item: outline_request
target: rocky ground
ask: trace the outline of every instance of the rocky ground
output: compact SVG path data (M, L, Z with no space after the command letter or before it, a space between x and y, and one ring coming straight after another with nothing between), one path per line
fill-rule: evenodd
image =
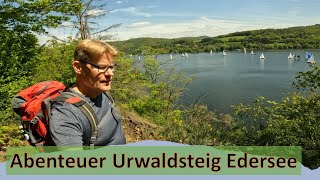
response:
M135 113L129 112L122 112L123 121L122 119L122 121L125 134L127 141L127 143L133 142L137 142L143 140L153 140L158 139L159 141L159 135L156 133L157 125L153 124L141 117Z

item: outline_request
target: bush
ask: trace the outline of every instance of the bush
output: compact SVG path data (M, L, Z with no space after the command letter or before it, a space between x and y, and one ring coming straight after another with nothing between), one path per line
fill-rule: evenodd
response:
M19 129L18 130L18 125L14 124L6 126L1 126L0 129L0 144L1 150L6 150L4 149L8 146L16 146L25 145L26 143L24 140L23 136Z

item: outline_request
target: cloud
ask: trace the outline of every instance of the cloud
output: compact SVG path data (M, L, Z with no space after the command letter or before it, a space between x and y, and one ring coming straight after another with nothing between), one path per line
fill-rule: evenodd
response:
M152 24L149 22L136 22L138 23L133 23L130 25L128 26L131 27L140 27Z
M141 12L142 11L134 7L127 7L129 8L124 8L112 10L110 13L114 13L123 12L132 14L138 16L150 17L153 16L149 13Z
M117 33L118 33L120 39L124 40L132 38L145 37L168 38L175 38L189 36L201 36L206 35L212 37L229 33L250 30L262 29L271 28L283 28L295 26L295 24L283 23L280 22L271 24L263 22L255 21L256 22L250 21L243 21L216 19L211 19L205 16L203 16L198 19L193 20L184 22L164 23L158 23L142 22L134 23L130 25L119 28Z
M115 2L118 4L122 4L123 2L124 1L119 1L121 0Z
M199 18L202 20L207 21L211 20L208 18L209 17L203 16Z
M74 27L74 23L69 21L64 21L66 22L62 22L62 27Z
M107 12L106 10L92 9L94 10L89 10L86 14L86 15L90 16L94 16L92 17L97 16L98 16Z
M289 17L297 17L302 14L303 14L303 9L299 7L295 7L289 10L288 11L287 13Z

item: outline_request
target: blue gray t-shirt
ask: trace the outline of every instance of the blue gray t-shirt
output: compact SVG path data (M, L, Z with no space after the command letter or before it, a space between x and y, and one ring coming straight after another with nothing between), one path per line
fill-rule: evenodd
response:
M51 137L55 145L60 146L78 146L89 145L91 134L90 122L80 109L73 105L69 103L65 102L56 102L52 105L51 116L49 126L51 134ZM97 116L99 124L98 125L98 138L95 145L100 146L110 145L125 144L126 142L121 123L121 117L111 100L107 96L106 94L102 93L94 99L92 99L76 92L70 88L70 92L74 93L81 97L85 100L91 105Z

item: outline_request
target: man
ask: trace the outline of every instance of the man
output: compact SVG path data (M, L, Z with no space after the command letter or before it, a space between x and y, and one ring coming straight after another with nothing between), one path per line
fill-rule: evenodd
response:
M98 123L98 131L97 138L94 145L100 146L121 144L125 144L126 142L121 123L121 118L114 106L111 97L104 92L111 90L111 84L114 73L114 69L113 58L117 55L117 51L111 46L102 42L94 40L83 40L78 45L75 50L72 66L76 75L76 81L69 90L71 92L81 97L91 105L97 117ZM72 104L65 102L55 102L52 107L51 113L51 117L49 126L52 140L56 146L80 146L89 145L91 136L90 122L81 110Z

